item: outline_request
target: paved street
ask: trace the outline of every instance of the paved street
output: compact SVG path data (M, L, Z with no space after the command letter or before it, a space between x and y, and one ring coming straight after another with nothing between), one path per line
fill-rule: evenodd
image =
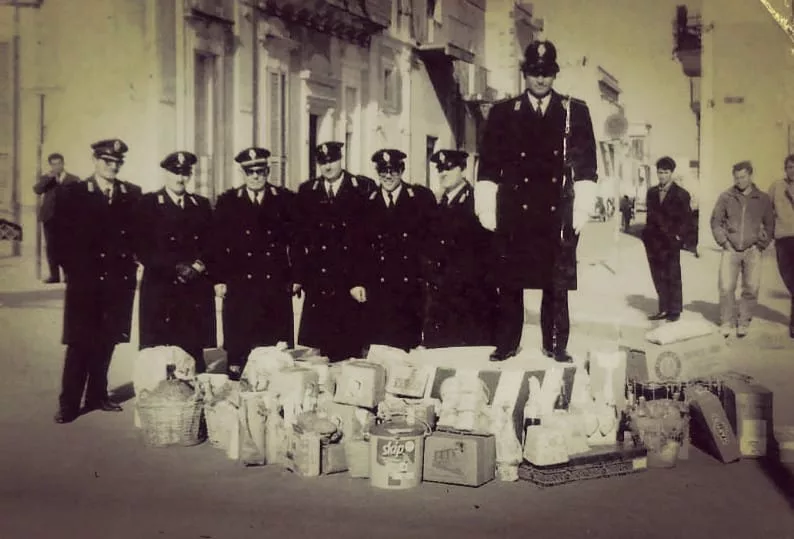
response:
M673 470L652 470L632 476L582 482L543 490L528 483L492 483L476 489L427 483L408 491L385 491L371 488L366 480L349 478L346 474L310 479L300 478L274 467L244 469L207 444L194 448L154 449L144 447L134 426L131 400L122 414L91 413L66 426L53 424L63 351L59 343L63 285L45 286L35 282L32 256L28 253L22 258L0 257L0 328L4 350L0 392L0 539L99 537L103 538L385 537L660 537L794 538L794 491L790 478L759 461L746 460L726 466L696 450ZM608 338L638 344L649 325L644 316L657 308L641 242L631 235L615 233L614 223L593 223L586 229L580 248L580 290L570 296L574 325L571 347L577 353ZM741 342L733 338L723 360L726 368L750 374L774 391L776 425L794 425L794 344L786 330L788 298L776 270L773 253L769 253L764 269L761 305L750 336ZM715 320L717 298L716 269L720 254L705 250L700 258L682 253L685 310ZM111 370L111 386L120 400L130 399L135 343L119 346ZM538 346L536 294L529 292L524 347Z

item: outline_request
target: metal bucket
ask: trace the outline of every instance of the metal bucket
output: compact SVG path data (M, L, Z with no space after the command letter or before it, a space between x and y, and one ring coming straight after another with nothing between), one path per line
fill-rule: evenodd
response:
M423 470L424 438L430 433L428 427L422 423L411 425L402 421L390 421L373 427L370 432L370 482L373 487L385 489L407 489L415 487L421 483Z

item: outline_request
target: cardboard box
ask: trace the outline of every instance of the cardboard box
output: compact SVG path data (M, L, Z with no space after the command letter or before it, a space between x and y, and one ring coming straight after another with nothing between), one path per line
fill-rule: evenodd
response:
M775 442L780 463L794 464L794 427L779 427L774 430Z
M333 443L331 444L322 444L320 448L320 471L321 475L326 475L348 471L347 458L344 445L340 443Z
M730 424L737 436L742 457L753 458L766 456L769 442L768 437L773 431L773 395L771 391L751 378L739 375L722 377L722 404Z
M743 457L754 458L766 456L770 441L769 436L773 432L772 423L772 392L748 376L732 373L720 377L722 406L734 432L739 441L739 447Z
M322 405L318 411L319 416L324 415L338 425L342 433L342 441L362 438L364 431L369 429L375 420L375 415L371 411L364 408L333 402L327 402Z
M687 395L690 401L691 427L690 433L693 445L714 456L724 463L729 463L739 460L741 456L738 442L723 408L718 398L706 389L699 386L691 386L687 391Z
M287 469L304 477L316 477L320 475L321 471L321 438L319 434L313 433L298 433L290 430L287 437L286 452L284 460Z
M650 343L645 343L642 350L628 348L626 376L630 380L660 382L687 381L692 379L711 376L721 370L720 356L726 349L725 339L720 334L714 334L665 345L658 345Z
M436 482L476 487L491 481L495 476L496 445L494 436L477 436L437 432L425 439L423 474L424 481Z
M334 402L373 409L385 398L386 370L382 365L368 361L353 360L341 363L341 371L336 381Z
M415 398L420 398L424 396L429 379L434 369L432 366L424 365L412 364L406 361L394 361L387 365L387 377L386 392L396 396Z

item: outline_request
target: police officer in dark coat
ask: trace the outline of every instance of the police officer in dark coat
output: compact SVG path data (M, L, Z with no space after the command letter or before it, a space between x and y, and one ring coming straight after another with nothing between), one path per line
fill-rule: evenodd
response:
M298 343L317 348L333 362L353 357L362 357L366 337L362 327L364 306L351 297L350 290L354 285L353 278L354 266L359 263L353 256L354 234L368 224L362 221L362 214L369 195L377 189L375 182L369 178L354 175L342 168L342 142L331 141L319 145L314 149L321 176L301 183L297 197L299 232L293 259L298 280L306 295L303 306Z
M273 346L280 342L292 343L294 321L292 305L293 282L289 256L289 248L292 235L292 206L294 195L286 189L268 184L270 152L265 148L251 147L240 152L235 158L245 176L245 185L225 192L218 198L213 219L214 250L213 263L210 268L221 284L216 285L219 295L224 297L222 318L223 322L224 346L227 352L228 373L231 379L239 379L252 349L261 346Z
M107 394L107 375L115 345L120 342L129 342L137 266L134 249L135 208L141 195L140 187L115 178L129 148L122 140L112 139L92 144L95 173L85 180L62 186L53 218L59 231L54 246L57 257L68 275L63 324L63 343L67 345L59 407L54 421L61 423L71 422L78 416L84 390L86 409L100 409L106 411L121 411L120 405L110 401Z
M198 161L194 154L184 151L168 154L159 165L168 172L164 189L143 195L139 213L139 257L144 267L140 296L140 349L157 346L178 346L194 358L197 372L204 372L206 368L202 349L216 345L215 305L212 279L208 271L212 210L207 198L186 192L186 184L191 178L193 165Z
M424 284L421 279L421 268L426 236L436 205L435 197L428 188L403 182L406 154L398 150L384 149L375 153L372 158L381 182L380 188L370 194L363 214L365 219L357 245L359 263L355 266L356 273L351 293L357 301L366 303L365 315L369 331L369 344L380 344L408 350L419 345L421 341Z
M467 164L468 152L452 150L439 150L430 157L437 168L444 191L431 225L427 231L429 240L425 253L426 258L425 275L427 290L424 316L423 345L429 348L459 346L488 346L493 344L493 321L497 296L487 269L493 258L489 253L493 234L482 227L474 212L473 188L462 176Z
M686 190L673 182L672 175L676 167L675 161L669 157L661 157L656 164L659 184L650 188L647 193L646 208L646 224L642 232L642 237L645 247L652 279L659 298L659 311L649 316L650 320L678 321L683 307L680 254L690 223L690 195Z
M582 101L558 94L551 87L559 70L554 45L547 41L532 42L526 49L523 68L528 92L494 105L489 114L481 144L481 161L477 186L479 215L486 227L495 231L498 266L496 270L500 294L496 349L491 358L494 362L503 360L517 353L523 326L523 289L541 289L543 294L540 314L544 354L562 362L572 361L567 349L569 330L568 291L577 288L576 251L579 234L594 206L597 177L596 148L588 106Z

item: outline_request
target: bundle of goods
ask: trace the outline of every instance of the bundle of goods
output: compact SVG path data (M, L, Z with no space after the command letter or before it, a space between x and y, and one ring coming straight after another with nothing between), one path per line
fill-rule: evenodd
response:
M204 405L204 415L207 428L208 439L211 445L227 450L232 440L232 430L236 426L240 401L239 382L230 381L228 375L222 374L201 373L197 376L196 380Z
M139 352L134 364L133 379L133 386L136 397L146 390L151 391L162 381L167 379L169 367L175 378L187 381L192 381L196 377L195 366L195 360L187 352L176 346L157 346L143 349ZM140 416L136 406L134 414L134 423L136 427L141 427Z
M519 468L519 477L545 487L579 480L628 474L644 470L647 466L645 458L647 451L640 443L635 444L633 439L622 443L621 418L625 411L625 354L619 351L591 351L585 369L577 369L573 395L566 400L565 384L549 385L532 376L528 379L529 395L524 409L523 448L524 463Z
M631 412L630 421L630 426L633 436L644 444L648 450L648 466L652 468L670 468L675 466L686 435L689 421L688 406L677 399L669 400L663 399L646 402L644 397L640 397L638 406Z
M161 447L174 445L187 446L196 445L204 440L200 430L203 405L200 392L189 382L175 378L173 368L169 367L166 380L161 381L153 390L143 390L139 396L137 406L140 416L144 441L147 445Z

